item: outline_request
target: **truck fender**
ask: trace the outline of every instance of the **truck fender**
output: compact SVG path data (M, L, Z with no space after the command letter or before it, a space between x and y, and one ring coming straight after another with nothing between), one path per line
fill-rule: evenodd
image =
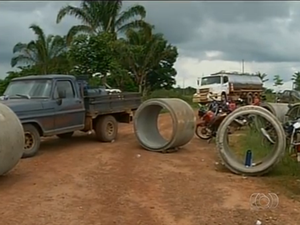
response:
M31 124L35 126L39 132L40 136L43 136L44 132L44 130L40 123L38 121L34 120L28 120L24 121L21 121L22 125L29 124Z

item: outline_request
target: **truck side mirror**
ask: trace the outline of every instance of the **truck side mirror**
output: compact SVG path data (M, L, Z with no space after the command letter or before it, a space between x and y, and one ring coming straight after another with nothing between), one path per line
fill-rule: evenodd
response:
M66 91L64 90L60 90L59 89L58 94L59 99L63 99L66 98Z

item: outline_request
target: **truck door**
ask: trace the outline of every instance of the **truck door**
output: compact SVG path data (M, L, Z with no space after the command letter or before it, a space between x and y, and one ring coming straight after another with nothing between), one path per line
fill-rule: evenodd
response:
M75 90L75 88L70 80L58 80L55 85L53 97L56 101L55 114L55 126L56 132L69 132L79 130L84 128L85 111L83 101ZM63 93L63 97L62 94L60 94Z
M222 92L225 92L227 95L229 92L229 80L227 76L223 76L222 81Z

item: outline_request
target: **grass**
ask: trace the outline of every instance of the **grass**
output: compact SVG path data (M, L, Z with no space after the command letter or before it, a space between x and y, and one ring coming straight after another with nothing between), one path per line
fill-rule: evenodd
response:
M277 192L283 192L288 196L300 201L300 163L297 162L296 158L290 155L286 149L286 154L276 167L268 174L262 178L268 185L272 191ZM264 136L260 133L258 129L251 129L247 128L239 133L243 134L236 135L233 133L229 140L230 146L233 150L236 155L244 161L245 159L245 154L248 149L252 149L253 158L253 162L262 161L264 157L265 157L273 151L273 145L268 142ZM232 138L232 144L230 143ZM273 138L276 140L276 137Z
M261 133L255 130L246 127L241 130L235 132L231 135L229 137L229 145L230 147L238 158L242 161L244 161L247 149L252 151L253 158L253 162L257 162L261 161L265 157L272 151L272 146L269 142L262 138L262 137Z

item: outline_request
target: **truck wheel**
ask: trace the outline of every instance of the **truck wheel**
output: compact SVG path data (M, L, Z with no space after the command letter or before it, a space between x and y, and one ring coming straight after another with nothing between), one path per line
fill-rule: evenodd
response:
M95 125L94 129L95 131L96 137L98 141L106 142L110 142L117 138L118 130L118 124L114 116L109 115L107 116L103 116L97 119Z
M222 92L221 99L223 102L227 102L228 101L227 96L224 92L223 94Z
M32 157L37 154L37 153L39 149L41 140L40 139L40 135L37 129L34 125L28 124L24 124L26 125L23 125L25 139L24 148L24 152L22 158L27 158Z
M247 103L248 105L252 105L253 101L253 98L251 94L250 93L247 97Z
M64 133L56 135L58 138L65 139L71 138L73 136L74 132L67 132L69 133Z

